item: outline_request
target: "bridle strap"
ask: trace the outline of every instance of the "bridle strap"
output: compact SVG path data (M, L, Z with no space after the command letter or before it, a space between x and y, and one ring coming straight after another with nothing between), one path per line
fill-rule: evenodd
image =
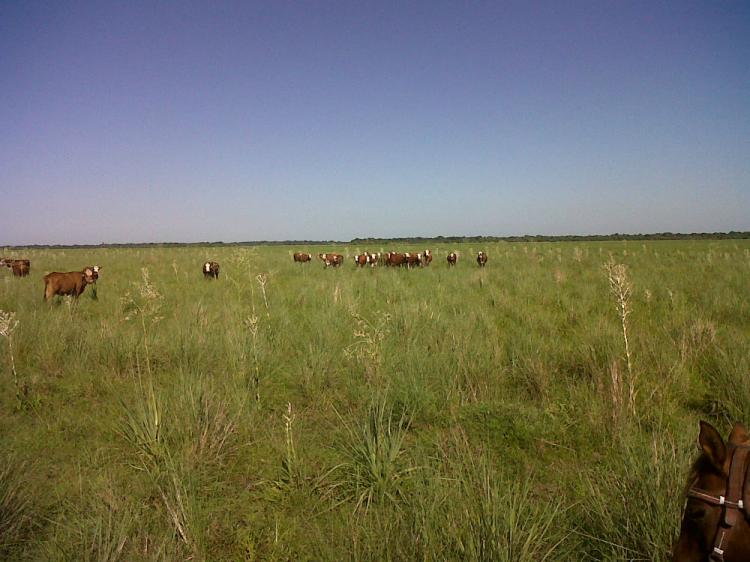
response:
M747 458L750 453L750 445L740 445L735 447L731 458L726 490L726 496L722 495L716 496L710 494L693 486L687 491L687 496L722 508L722 517L717 527L712 550L709 556L709 562L724 562L724 541L727 535L732 529L738 518L738 512L742 512L746 516L750 515L750 511L743 501L743 494L747 472L745 468Z

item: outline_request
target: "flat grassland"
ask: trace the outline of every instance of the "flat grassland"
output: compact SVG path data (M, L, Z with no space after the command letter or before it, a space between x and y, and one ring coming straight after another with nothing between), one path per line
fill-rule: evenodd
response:
M356 253L381 247L259 247L39 250L3 254L31 259L32 275L20 280L0 270L0 310L16 314L0 340L0 558L11 560L666 560L678 529L683 491L701 419L711 420L725 436L734 420L750 422L750 240L722 241L469 244L431 247L436 259L425 269L356 269L350 257L340 269L324 269L321 263L293 264L291 251ZM90 286L76 303L62 297L49 306L42 301L44 272L77 270L93 263L104 266L95 293ZM208 258L222 264L219 281L204 280L200 267ZM489 254L489 265L480 271L473 258L480 248ZM456 248L461 256L456 269L447 269L446 254ZM395 244L382 250L423 249Z

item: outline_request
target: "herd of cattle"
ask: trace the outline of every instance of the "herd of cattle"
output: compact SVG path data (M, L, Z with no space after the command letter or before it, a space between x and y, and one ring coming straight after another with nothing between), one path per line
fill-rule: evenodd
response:
M364 253L353 256L353 260L356 266L361 267L369 266L373 268L379 265L398 267L422 267L429 266L433 259L432 252L428 249L421 252L408 252ZM321 253L317 256L323 263L325 267L340 267L344 262L344 256L336 253ZM305 263L312 261L312 253L295 252L292 257L295 262ZM486 265L488 258L485 252L479 251L476 258L477 263L481 268ZM450 252L447 257L448 267L454 267L458 260L458 253Z
M77 298L83 293L87 285L97 283L101 266L95 265L85 267L82 271L66 272L55 272L49 273L43 277L45 285L44 299L47 301L57 295L69 295ZM410 252L362 253L353 257L355 265L363 268L368 266L373 268L379 265L408 268L429 266L433 258L430 249L422 252ZM14 276L25 277L29 275L30 269L30 260L21 259L1 258L0 267L4 266L12 270ZM325 267L338 267L344 264L344 256L336 253L321 253L317 256L323 263ZM220 267L216 261L208 261L203 264L202 271L205 279L218 279ZM312 261L313 256L309 253L297 252L293 254L294 262L306 263ZM458 260L458 253L450 252L447 257L447 261L449 268L455 266ZM484 267L487 262L487 256L485 252L479 251L476 258L479 267Z

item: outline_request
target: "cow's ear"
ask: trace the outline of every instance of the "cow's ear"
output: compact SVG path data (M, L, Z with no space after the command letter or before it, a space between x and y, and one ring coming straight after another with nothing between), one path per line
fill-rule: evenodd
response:
M750 438L746 428L743 424L738 422L734 426L729 436L728 441L733 444L738 445L746 444Z
M699 443L705 455L716 469L722 472L726 456L726 447L718 431L709 423L704 421L700 421L700 426Z

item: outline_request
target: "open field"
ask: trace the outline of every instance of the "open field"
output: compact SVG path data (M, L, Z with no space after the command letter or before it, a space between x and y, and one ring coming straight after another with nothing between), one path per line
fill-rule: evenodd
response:
M291 251L356 253L374 246L37 250L2 254L31 259L31 276L20 280L0 270L0 310L16 312L17 327L0 340L0 558L16 560L666 560L678 529L683 489L701 418L712 421L726 435L732 421L750 422L750 240L722 241L498 244L432 247L435 258L430 268L358 270L349 258L339 270L292 262ZM42 302L44 272L75 270L91 264L103 265L95 300L90 286L75 305L65 298L50 306ZM219 281L204 281L200 266L208 258L222 264ZM481 248L490 256L486 270L478 269L472 255ZM462 254L457 267L449 271L444 256L454 248Z

